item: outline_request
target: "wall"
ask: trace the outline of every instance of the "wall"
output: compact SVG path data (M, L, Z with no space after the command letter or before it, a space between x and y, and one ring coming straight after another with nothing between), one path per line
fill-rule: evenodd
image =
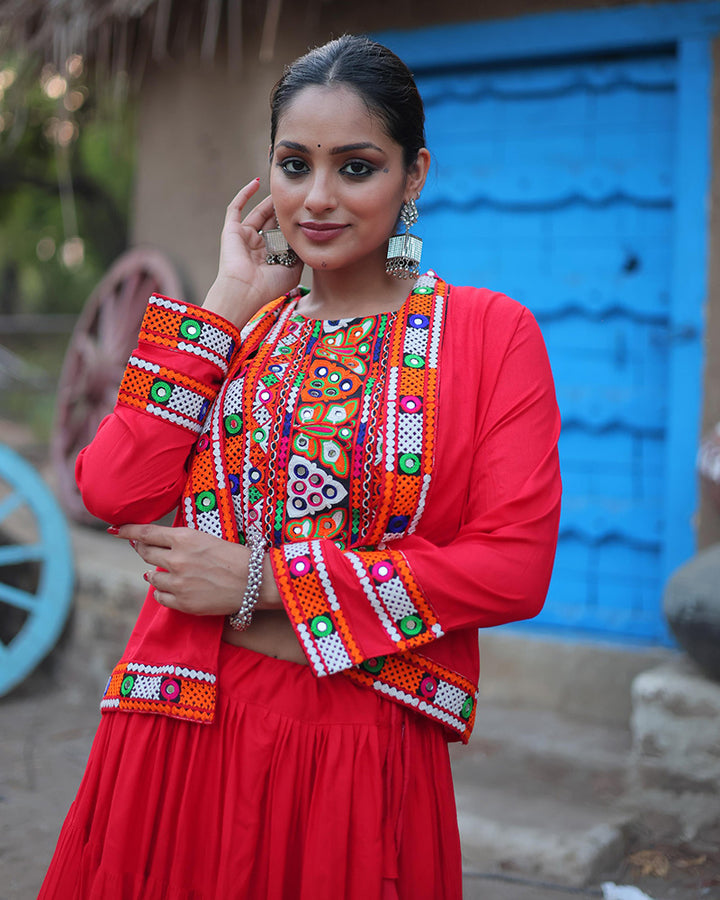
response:
M267 188L268 97L285 64L310 47L343 33L415 28L446 22L474 21L561 10L630 5L626 2L600 3L589 0L559 0L552 2L486 0L482 2L462 0L453 4L450 18L434 0L370 0L362 4L349 4L335 0L312 0L307 4L284 4L274 63L257 63L260 36L257 23L247 22L244 65L240 76L230 76L221 58L213 66L196 58L177 59L147 73L139 100L137 169L132 241L151 243L166 251L179 265L188 284L188 298L201 299L214 277L224 209L237 189L258 174Z
M133 244L150 243L165 251L178 267L187 286L187 299L201 302L215 275L225 208L237 191L254 177L261 176L267 190L268 96L277 74L277 67L255 67L243 76L241 83L232 83L223 67L214 67L196 60L167 64L144 84L139 111L137 165L133 223Z
M396 0L392 3L369 0L364 4L347 4L338 0L315 0L306 4L284 4L274 63L258 64L259 23L247 22L244 67L239 76L230 76L221 58L213 65L191 58L177 59L147 73L140 98L138 121L138 158L133 226L133 243L150 243L165 251L178 267L186 283L188 298L200 302L215 276L220 233L226 205L238 188L257 175L262 176L262 190L267 190L268 96L285 62L293 59L307 48L342 33L414 28L446 22L474 21L554 11L632 5L628 3L602 3L579 0L540 3L529 0L470 2L463 0L452 5L451 19L434 0ZM706 433L720 418L720 253L714 252L720 240L720 169L714 170L710 201L709 293L706 320L706 364L701 432ZM696 522L699 547L720 541L720 513L703 490ZM720 99L716 74L713 107L713 145L717 148ZM716 73L719 49L715 47Z

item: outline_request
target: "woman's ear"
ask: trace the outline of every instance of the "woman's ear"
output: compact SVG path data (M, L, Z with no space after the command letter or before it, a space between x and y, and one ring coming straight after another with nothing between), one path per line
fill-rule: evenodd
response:
M431 156L429 151L424 147L419 150L415 161L409 166L407 174L406 193L413 198L417 198L422 190L428 174L431 161Z

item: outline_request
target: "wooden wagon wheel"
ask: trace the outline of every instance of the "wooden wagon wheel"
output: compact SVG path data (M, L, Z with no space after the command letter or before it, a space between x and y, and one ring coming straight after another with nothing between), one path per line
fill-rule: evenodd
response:
M158 251L147 248L135 248L122 255L105 275L88 300L71 336L60 377L56 400L56 412L50 448L60 502L68 515L76 522L97 525L97 520L85 509L75 483L74 466L79 451L90 442L102 418L112 411L125 365L136 340L148 298L154 292L174 297L181 297L182 287L173 265Z
M0 445L0 696L4 695L23 680L52 649L60 635L70 610L73 584L73 565L70 539L65 518L55 498L38 474L26 461L5 446Z

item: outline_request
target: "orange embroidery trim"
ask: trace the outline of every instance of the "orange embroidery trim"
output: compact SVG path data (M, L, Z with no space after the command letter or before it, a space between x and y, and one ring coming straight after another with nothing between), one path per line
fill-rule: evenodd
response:
M160 295L152 295L142 322L139 337L140 341L186 352L207 359L216 365L223 374L227 373L232 358L240 343L240 332L230 323L211 312L200 307L176 301Z
M213 389L190 377L174 370L152 363L137 356L132 356L126 369L118 392L118 403L158 416L195 433L199 432L215 394Z
M400 654L393 654L365 660L361 665L342 673L357 683L378 691L389 698L440 722L458 735L465 744L469 740L475 721L478 691L476 686L466 678L416 652L407 651Z
M167 665L157 667L131 662L117 664L109 679L100 708L104 712L120 710L156 713L208 724L213 719L216 696L215 675L185 668L181 666Z

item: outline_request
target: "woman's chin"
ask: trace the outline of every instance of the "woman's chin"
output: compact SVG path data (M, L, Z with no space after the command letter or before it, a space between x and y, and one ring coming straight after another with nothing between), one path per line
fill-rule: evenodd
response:
M315 248L303 249L299 254L305 265L314 271L321 272L338 272L345 271L349 273L359 267L370 268L375 265L384 265L385 250L382 248L382 256L376 253L365 255L354 253L339 252L340 248L332 252L321 252Z
M332 254L324 254L309 252L302 257L304 264L314 271L328 272L342 270L352 263L348 260L343 258L339 259Z

